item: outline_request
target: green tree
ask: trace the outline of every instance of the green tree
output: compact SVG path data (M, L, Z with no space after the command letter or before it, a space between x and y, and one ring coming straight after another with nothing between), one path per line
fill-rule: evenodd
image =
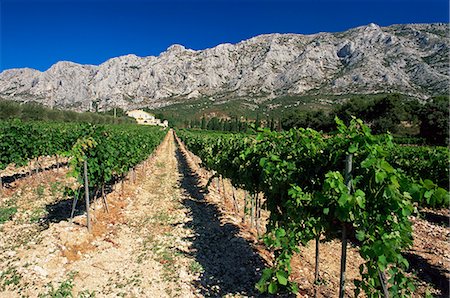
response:
M447 96L434 97L434 98L423 106L419 113L421 121L420 128L420 136L424 137L428 142L432 144L445 145L449 145L449 119L450 115L449 108L449 97Z
M201 120L201 127L199 127L203 130L206 129L207 125L207 122L205 117L202 117Z
M210 130L220 130L220 126L219 119L216 117L214 117L210 119L207 125L207 129Z
M312 128L316 130L329 131L333 129L335 125L330 116L324 112L320 110L316 111L312 111L296 110L298 111L293 111L285 115L281 120L281 124L283 129L288 130L292 128Z
M409 98L399 94L389 94L375 97L362 96L354 97L348 101L334 108L331 114L340 118L346 123L350 122L353 116L362 119L365 123L369 125L374 133L378 134L388 132L404 134L405 131L401 124L402 121L407 121L413 124L418 122L416 114L419 106L419 102L413 98Z
M2 101L4 100L0 101L0 119L7 119L20 118L21 112L22 114L22 109L19 103L14 102L10 101Z
M259 113L256 115L255 126L257 128L261 127L261 122L260 118Z

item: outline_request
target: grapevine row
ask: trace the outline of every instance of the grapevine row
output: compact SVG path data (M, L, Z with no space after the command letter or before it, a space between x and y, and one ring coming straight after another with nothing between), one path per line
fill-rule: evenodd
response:
M431 180L441 187L448 189L449 185L449 169L450 151L448 147L432 146L406 146L396 145L389 153L388 161L394 166L405 171L407 175L417 180L421 178L426 178Z
M276 253L273 267L265 270L257 286L260 291L274 293L282 288L295 292L298 287L288 279L291 272L290 262L294 253L299 251L298 244L306 245L310 240L333 237L343 233L343 240L350 237L358 240L360 253L365 262L360 269L362 279L355 282L357 295L362 289L368 297L378 297L384 285L392 297L410 296L415 286L407 273L408 263L401 253L412 244L410 215L415 211L413 201L438 205L448 203L449 193L428 180L414 180L404 171L394 168L388 161L394 146L391 136L375 137L360 120L353 120L348 127L337 119L338 131L336 135L325 137L318 132L310 129L302 129L279 133L267 131L260 133L255 137L242 135L213 135L181 131L178 134L188 148L200 157L206 167L230 179L234 185L254 193L263 192L266 199L265 207L271 212L264 241ZM344 178L345 160L352 159L352 171L347 182Z
M166 131L154 127L130 125L123 125L119 126L101 126L97 127L83 137L77 140L71 151L72 158L70 162L73 176L78 177L80 183L82 183L83 164L86 159L87 162L89 186L99 189L103 187L115 178L121 178L133 168L148 157L161 142L166 134Z
M56 123L36 122L23 122L17 120L11 121L0 122L0 171L10 164L14 164L18 166L26 165L29 161L42 156L65 155L69 152L76 141L93 127L86 124Z
M110 182L115 177L121 177L137 164L147 158L161 141L166 132L158 128L133 125L100 125L45 122L23 122L15 120L0 123L0 170L11 164L18 166L24 165L34 158L46 155L60 155L71 157L71 173L82 183L83 162L86 160L88 164L88 174L89 186L99 188Z

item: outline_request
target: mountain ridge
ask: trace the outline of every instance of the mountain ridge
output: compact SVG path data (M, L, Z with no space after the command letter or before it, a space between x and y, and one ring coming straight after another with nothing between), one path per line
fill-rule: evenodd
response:
M192 50L178 44L172 45L158 55L141 57L131 54L112 58L99 65L85 65L67 61L59 61L45 71L23 68L9 69L0 73L0 97L20 101L35 101L48 106L66 108L83 111L90 110L95 106L102 110L117 107L128 109L139 107L159 107L182 101L201 98L224 101L243 97L258 100L270 100L277 97L313 94L331 94L397 92L425 99L433 95L449 93L449 65L448 56L450 44L449 25L443 23L394 25L382 27L373 23L336 33L321 32L309 35L290 33L262 34L234 44L226 43L202 50Z

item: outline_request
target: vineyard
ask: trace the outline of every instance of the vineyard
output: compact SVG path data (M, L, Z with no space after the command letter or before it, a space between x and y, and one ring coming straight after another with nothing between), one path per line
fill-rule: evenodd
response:
M85 184L84 194L89 194L89 187L93 189L94 197L101 189L101 197L105 197L105 186L109 184L114 180L123 180L125 174L129 173L136 165L147 159L163 138L166 132L155 128L141 127L134 125L109 125L97 126L89 124L52 123L40 122L23 122L16 120L0 123L0 149L2 153L0 157L0 170L12 164L18 167L26 165L31 161L42 156L55 156L55 163L58 163L58 157L70 157L70 175L76 178L80 186ZM74 206L83 189L76 188Z
M82 172L80 169L81 161L87 160L89 167L88 175L91 186L99 186L109 182L116 176L120 177L151 154L154 149L161 141L166 132L156 129L131 125L103 125L97 126L89 124L52 123L40 122L22 122L21 121L0 122L0 149L2 153L0 157L0 170L11 164L20 167L41 156L56 156L67 156L73 158L71 163L74 174L78 175Z
M295 129L283 132L264 130L254 134L226 134L214 132L178 130L174 133L154 128L131 125L101 125L9 121L0 123L0 171L13 165L24 168L28 175L12 182L5 176L0 203L0 230L6 236L0 243L0 294L51 297L108 295L119 296L142 296L155 295L172 297L211 296L256 296L266 294L326 295L316 289L327 287L321 255L332 242L341 244L337 289L338 296L399 297L425 295L428 287L412 273L407 253L416 243L413 226L430 224L417 217L421 210L440 210L449 206L448 179L449 149L444 147L414 147L394 144L391 136L374 136L360 120L353 120L348 127L337 119L338 133L326 136L312 129ZM298 269L308 265L299 255L307 250L311 242L315 244L313 278L310 288L299 284ZM74 208L82 198L95 203L74 215ZM29 168L32 163L39 165L45 155L51 167L38 169L36 174ZM41 213L30 210L30 206L45 206L46 211ZM358 275L354 275L354 253L358 254ZM432 293L445 294L445 285ZM69 215L53 214L63 208ZM92 221L94 228L88 232L85 227ZM448 235L447 226L436 228Z
M192 151L201 158L207 168L230 180L235 187L242 188L253 194L263 193L265 198L264 208L269 210L268 232L264 237L264 243L276 253L273 267L265 270L257 286L260 291L273 294L283 289L293 292L298 292L297 284L289 282L292 256L299 251L298 243L305 244L314 239L318 247L320 237L331 238L341 233L342 243L340 297L342 297L345 277L347 238L356 239L361 257L366 261L360 268L362 279L355 282L356 296L363 290L368 297L378 297L382 292L384 296L401 297L412 295L416 287L406 273L409 265L401 253L412 244L412 230L409 218L415 211L415 206L447 207L449 203L448 191L429 180L420 178L436 178L442 186L448 178L448 149L422 150L407 149L393 145L391 137L380 138L372 136L368 128L359 120L353 120L348 128L338 120L339 131L337 135L326 138L316 131L309 129L292 130L286 133L264 132L255 137L239 135L212 135L179 131L179 136ZM261 205L256 195L256 201L251 207ZM424 161L424 155L431 156L431 160ZM395 168L387 161L394 161Z

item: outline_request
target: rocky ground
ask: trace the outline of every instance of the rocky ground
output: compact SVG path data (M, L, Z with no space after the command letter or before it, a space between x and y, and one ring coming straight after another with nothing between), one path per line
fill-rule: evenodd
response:
M75 297L249 297L261 296L253 289L262 269L271 262L272 255L263 245L258 235L264 232L263 223L267 215L264 211L257 226L244 211L244 191L231 188L230 182L211 178L211 174L199 166L200 160L189 152L169 133L150 159L136 168L136 178L115 185L107 197L109 214L99 199L92 207L93 231L88 234L82 204L78 205L74 220L70 220L71 199L67 190L76 186L75 180L67 178L67 169L51 168L41 173L22 177L9 184L1 191L0 210L14 210L0 227L0 297L64 297L70 293ZM423 219L414 218L415 244L408 257L419 278L418 298L428 291L445 297L448 293L449 245L448 211L426 211ZM340 242L335 240L321 245L321 285L316 288L319 297L336 297L338 281ZM315 288L312 283L314 271L314 243L310 243L293 261L293 277L300 285L299 297L313 297ZM349 245L348 281L358 278L358 266L362 261L356 248ZM351 282L348 283L347 296L353 296Z

